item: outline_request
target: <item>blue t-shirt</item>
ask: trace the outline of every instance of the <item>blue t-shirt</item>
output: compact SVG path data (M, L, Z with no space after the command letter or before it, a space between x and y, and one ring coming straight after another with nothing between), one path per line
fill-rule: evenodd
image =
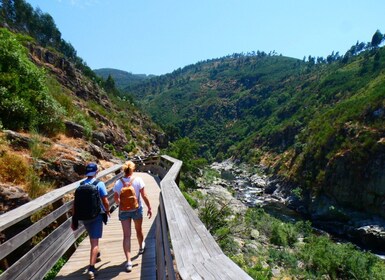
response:
M98 188L100 198L106 197L108 195L106 187L104 183L105 182L99 181L100 182L96 185ZM95 178L87 178L87 179L83 181L84 183L82 184L92 183L97 179ZM105 209L103 204L101 200L100 203L101 209L104 214L105 210Z

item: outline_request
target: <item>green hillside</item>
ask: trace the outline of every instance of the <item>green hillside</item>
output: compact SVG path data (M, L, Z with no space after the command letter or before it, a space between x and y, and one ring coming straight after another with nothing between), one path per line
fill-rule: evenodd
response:
M125 89L127 86L131 85L135 85L140 83L152 77L156 77L154 75L138 74L134 74L124 71L111 68L100 68L102 69L97 69L93 70L98 76L105 80L107 80L109 76L111 76L115 82L116 87L121 90Z
M154 120L168 132L171 138L188 137L200 144L200 154L211 160L220 160L231 156L252 163L263 163L313 194L323 192L333 196L343 205L362 208L378 213L382 184L381 171L385 164L383 137L384 132L385 62L385 48L378 48L379 42L370 44L357 43L343 56L333 53L325 59L310 57L303 61L270 53L236 54L227 57L201 62L159 77L153 78L140 84L127 87L126 91L137 97L146 111L150 112ZM348 195L354 189L357 199ZM370 187L371 197L365 195Z

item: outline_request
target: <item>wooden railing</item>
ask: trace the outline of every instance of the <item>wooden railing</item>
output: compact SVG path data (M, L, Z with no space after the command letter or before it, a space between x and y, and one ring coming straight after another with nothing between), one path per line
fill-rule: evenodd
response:
M77 240L85 231L84 225L79 225L78 230L74 231L70 228L71 220L70 213L73 201L72 199L73 193L80 181L71 184L48 193L0 216L0 231L5 237L6 241L0 245L0 258L2 267L7 269L0 275L0 279L18 279L22 280L29 279L37 279L41 280L62 256L68 252L71 247L75 246ZM119 164L99 173L97 177L104 180L107 187L112 185L119 176L120 168ZM109 195L109 200L112 201L112 193L110 190ZM21 250L28 250L25 253Z
M252 278L241 269L230 259L224 254L217 243L185 199L178 186L180 173L182 165L181 161L168 156L163 156L159 162L148 163L144 166L140 167L144 171L157 172L161 179L160 208L158 212L156 228L157 236L157 279L176 279L177 273L181 279L235 279L240 280ZM154 165L154 170L150 165ZM176 265L173 265L174 260Z
M136 160L137 170L158 175L161 180L160 206L156 220L156 257L157 279L252 279L225 255L185 199L179 189L179 178L182 162L168 156L162 156L143 160ZM0 245L0 260L3 267L8 267L0 276L0 280L7 279L42 279L58 260L76 248L76 240L86 231L81 224L76 232L70 229L71 218L70 213L73 193L80 181L71 184L51 192L0 216L0 232L5 235L6 241ZM120 169L122 165L116 165L99 173L97 177L105 182L109 190L116 179L121 176ZM110 203L114 199L111 189L109 193ZM24 255L20 250L31 248ZM51 233L42 235L42 231ZM20 259L14 257L23 255Z

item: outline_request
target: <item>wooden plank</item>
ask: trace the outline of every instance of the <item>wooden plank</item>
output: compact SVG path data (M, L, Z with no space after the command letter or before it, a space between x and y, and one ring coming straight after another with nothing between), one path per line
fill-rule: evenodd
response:
M176 181L179 176L179 173L181 169L182 163L182 161L175 159L166 155L163 155L162 158L161 163L163 159L164 160L169 161L173 164L164 178L166 180Z
M208 269L206 267L203 262L198 262L192 266L194 266L194 271L195 271L200 274L199 275L200 279L215 279L217 273L213 273Z
M67 212L72 206L72 202L69 202L49 214L42 219L38 221L33 224L28 228L0 245L0 259L6 258L5 257L34 236L45 228L58 218Z
M66 228L70 234L66 234L67 238L62 241L59 247L55 244L57 248L54 250L48 250L42 255L40 257L41 260L38 262L41 264L40 268L36 269L36 271L33 271L33 277L29 278L31 280L40 280L44 278L44 277L50 270L55 264L64 254L72 246L79 236L72 233L72 229ZM32 274L24 273L19 276L19 279L27 279Z
M211 271L216 275L216 279L227 279L248 280L252 279L248 274L239 267L233 262L225 255L221 255L214 258L207 259L206 262L202 264L205 266L207 270Z
M170 232L170 236L172 236L173 247L176 252L186 252L188 253L180 255L184 264L189 266L197 260L210 257L210 255L201 244L201 235L208 234L207 230L202 232L197 231L198 227L194 224L197 220L187 219L195 214L182 195L176 185L170 185L168 186L166 202L171 205L167 207L168 214L166 215L175 216L170 219L168 219ZM182 248L175 248L179 243ZM203 226L204 227L200 221L199 226ZM182 242L177 242L179 240ZM187 214L188 212L192 213Z
M55 248L50 246L60 246L61 242L67 237L64 230L70 226L70 220L68 220L64 223L47 237L41 242L33 248L25 255L9 268L2 274L0 275L0 279L29 279L30 276L34 274L38 267L40 267L40 262L44 262L45 255L43 254L48 250L55 250ZM27 277L18 278L20 274L25 272L29 273ZM78 230L77 234L81 235L81 231Z
M168 280L175 280L175 274L173 258L172 258L170 246L168 238L168 226L166 220L166 215L163 201L162 196L162 192L160 195L161 198L160 201L159 209L160 207L160 216L162 235L162 242L164 250L165 264L166 271L167 277Z
M171 183L170 185L164 184L162 187L162 191L164 198L167 220L172 246L175 255L175 259L177 264L177 268L183 278L186 271L189 276L190 267L190 263L197 259L194 255L193 249L191 244L188 240L189 230L186 219L181 215L180 211L180 207L173 194Z
M157 279L160 280L165 280L166 278L166 265L165 254L163 244L162 226L160 217L162 213L161 206L160 204L160 210L159 208L158 214L156 218L156 255L158 256L156 260L157 270ZM161 205L161 201L160 199L160 203Z

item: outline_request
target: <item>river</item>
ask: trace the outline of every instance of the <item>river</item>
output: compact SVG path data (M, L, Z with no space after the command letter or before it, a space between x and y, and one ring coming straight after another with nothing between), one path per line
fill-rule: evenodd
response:
M285 221L293 222L308 219L305 216L286 206L288 201L294 197L289 195L279 186L280 182L265 174L262 168L254 169L252 173L247 165L235 165L231 160L226 161L212 164L211 168L218 171L221 175L221 178L227 186L233 189L236 198L248 207L262 207L268 213L275 217ZM377 246L370 248L352 240L343 234L336 234L331 227L329 228L320 226L314 226L315 231L327 234L338 243L349 242L355 245L362 250L368 250L385 260L385 249ZM313 220L313 225L317 224Z

